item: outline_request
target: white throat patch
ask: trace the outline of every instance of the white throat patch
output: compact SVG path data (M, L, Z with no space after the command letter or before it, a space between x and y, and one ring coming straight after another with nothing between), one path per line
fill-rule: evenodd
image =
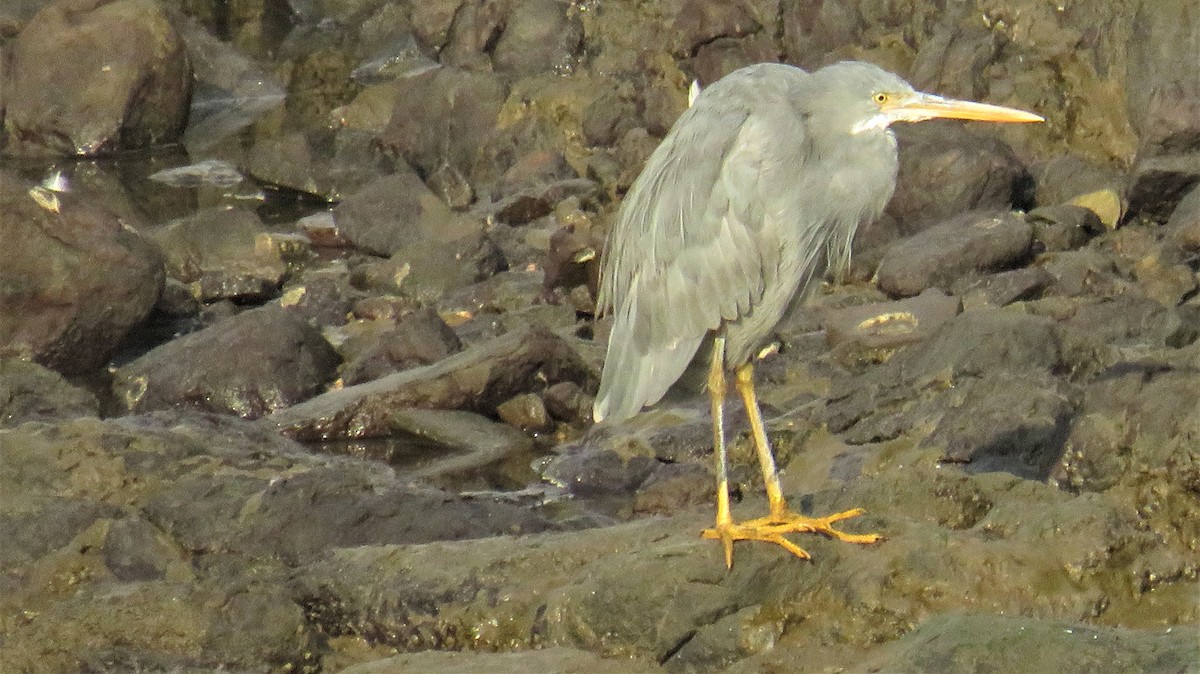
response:
M886 129L894 119L882 111L864 120L858 122L853 125L850 130L852 135L857 135L867 131L875 129L882 130Z

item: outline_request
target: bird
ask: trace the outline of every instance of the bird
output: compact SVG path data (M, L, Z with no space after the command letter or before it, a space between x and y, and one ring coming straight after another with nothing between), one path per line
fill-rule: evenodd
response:
M706 383L710 401L717 486L716 524L700 535L721 542L727 568L732 568L734 541L753 540L776 544L803 560L811 556L784 534L813 532L854 544L876 543L880 535L846 533L834 524L864 514L860 507L818 518L791 511L786 502L754 389L753 360L787 312L797 310L829 271L838 276L848 267L855 230L880 215L894 192L898 169L897 142L890 125L941 118L1002 122L1041 122L1042 116L1013 108L948 98L918 91L900 77L868 62L842 61L811 72L783 63L759 63L732 71L699 92L651 155L623 199L604 246L596 316L612 315L612 325L593 413L596 422L625 420L660 400L699 354L702 344L709 349ZM768 500L768 515L738 523L731 519L724 410L729 374L746 410Z

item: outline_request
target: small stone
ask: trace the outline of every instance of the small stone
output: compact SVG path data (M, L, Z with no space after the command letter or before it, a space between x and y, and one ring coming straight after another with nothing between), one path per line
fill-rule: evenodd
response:
M524 393L502 403L497 407L496 411L501 420L524 431L539 431L547 429L550 424L550 419L541 397L533 393Z

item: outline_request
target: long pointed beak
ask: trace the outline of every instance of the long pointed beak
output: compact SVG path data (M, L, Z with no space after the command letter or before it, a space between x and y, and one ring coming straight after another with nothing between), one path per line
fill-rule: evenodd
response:
M894 121L920 121L937 118L1016 123L1041 122L1045 119L1038 115L1018 109L968 101L947 98L930 94L919 93L890 105L883 105L883 112Z

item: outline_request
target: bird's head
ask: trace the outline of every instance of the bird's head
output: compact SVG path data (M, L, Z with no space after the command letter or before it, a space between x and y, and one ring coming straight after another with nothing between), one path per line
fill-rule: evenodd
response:
M876 66L861 62L841 62L821 69L812 75L818 97L829 99L821 103L821 109L836 115L834 123L852 135L885 130L894 122L914 122L940 118L1000 122L1041 122L1043 118L1035 114L1012 108L943 97L917 91L901 78Z

